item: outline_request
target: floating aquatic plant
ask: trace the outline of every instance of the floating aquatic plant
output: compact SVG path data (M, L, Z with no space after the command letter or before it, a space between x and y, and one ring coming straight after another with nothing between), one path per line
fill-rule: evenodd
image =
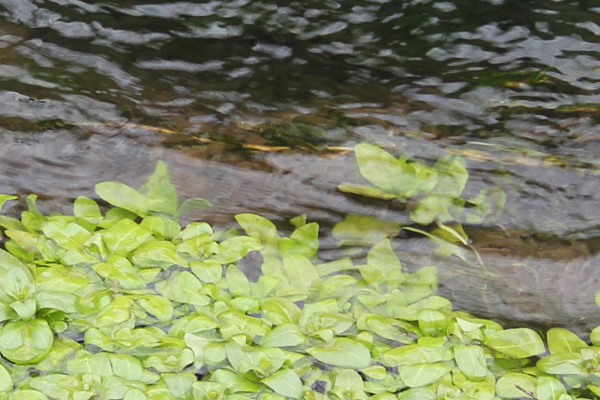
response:
M197 199L180 204L164 163L160 162L150 180L138 190L116 182L99 183L96 194L113 206L104 213L93 198L76 198L73 215L42 215L35 206L35 196L27 197L28 208L19 219L1 216L0 223L8 240L0 254L0 399L19 400L56 399L88 400L97 399L151 400L166 399L379 399L467 399L524 398L561 400L591 398L599 394L600 331L593 330L591 347L566 329L548 331L549 355L535 362L547 350L539 334L528 328L503 329L499 324L454 310L450 301L437 295L437 268L427 265L413 273L406 272L385 236L380 236L361 264L345 258L325 263L317 261L319 226L301 217L293 220L296 229L289 237L281 236L273 222L255 214L241 214L235 217L244 234L236 229L216 233L208 223L194 222L182 228L177 219L189 204L207 206L206 200ZM387 190L404 197L433 191L441 178L426 170L427 183L414 185L408 193L390 185ZM250 252L259 252L262 259L258 280L250 280L238 262ZM461 165L448 160L450 171L462 171ZM0 197L0 204L15 198L9 195Z

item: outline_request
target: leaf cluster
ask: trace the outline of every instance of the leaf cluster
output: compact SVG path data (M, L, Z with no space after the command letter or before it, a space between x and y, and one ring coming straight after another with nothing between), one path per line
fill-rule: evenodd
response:
M546 353L546 347L537 333L527 328L503 329L499 324L453 310L451 301L437 295L437 268L427 265L414 273L405 272L387 238L378 240L360 265L347 258L325 263L317 262L319 226L301 217L291 220L297 229L288 237L282 237L273 223L255 214L241 214L235 217L245 234L235 229L217 233L205 222L194 222L182 228L177 218L182 211L165 164L159 163L148 183L138 190L114 182L98 184L96 193L114 207L103 213L93 199L81 197L75 201L73 214L45 216L35 207L35 196L30 196L20 219L0 216L0 225L8 239L0 253L0 399L17 400L59 399L80 400L105 399L144 400L194 399L267 400L289 399L464 399L529 398L563 400L596 396L600 353L566 330L552 330L548 335L550 354L534 365L531 358ZM249 280L239 263L249 252L260 252L262 273L256 281ZM592 342L597 345L599 332L592 332ZM1 195L0 204L15 198ZM202 199L191 203L207 205Z
M482 189L474 198L464 199L462 194L469 177L464 158L457 156L446 156L441 158L432 166L405 156L395 157L376 145L364 143L355 146L356 161L361 175L375 186L345 183L338 185L341 191L354 194L388 200L395 199L403 203L414 203L410 208L410 219L421 225L427 225L433 222L446 223L453 221L464 222L471 224L479 224L486 218L498 216L503 212L506 196L500 188Z

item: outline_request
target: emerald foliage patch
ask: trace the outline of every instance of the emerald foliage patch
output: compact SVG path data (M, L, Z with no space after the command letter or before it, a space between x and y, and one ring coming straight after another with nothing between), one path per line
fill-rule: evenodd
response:
M0 250L0 400L67 399L71 400L116 399L133 400L360 399L397 400L518 398L546 400L591 399L600 396L600 329L591 333L591 346L566 329L550 329L546 346L538 333L526 328L504 329L497 323L454 310L450 301L437 295L437 268L427 265L413 273L405 272L387 237L398 228L388 224L383 231L357 216L350 217L336 229L340 237L351 238L365 225L374 244L362 264L346 258L324 263L317 261L319 226L301 217L292 220L297 229L288 237L282 237L274 224L257 214L236 215L239 228L216 232L205 222L193 222L183 228L177 220L187 211L210 206L205 199L190 199L180 204L165 163L159 162L147 183L137 190L116 181L97 184L97 195L113 207L104 212L92 198L76 198L72 215L43 215L36 207L36 195L30 195L20 220L0 215L7 250ZM435 168L396 158L371 145L359 145L356 153L362 174L380 188L366 193L405 199L419 195L423 200L411 215L417 223L446 222L459 219L462 190L467 178L464 159L445 159ZM249 279L238 262L250 252L260 252L262 275L255 281ZM470 201L468 221L487 215L483 201L487 192ZM398 183L380 174L383 166L402 178ZM360 187L344 186L345 191L365 193ZM0 204L17 198L2 194ZM455 227L445 231L461 236Z

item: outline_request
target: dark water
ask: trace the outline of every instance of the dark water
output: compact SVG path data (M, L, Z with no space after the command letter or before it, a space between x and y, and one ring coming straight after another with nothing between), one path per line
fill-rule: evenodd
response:
M499 185L508 193L507 207L497 226L471 227L474 244L495 273L483 277L476 271L458 275L448 261L446 292L459 306L487 316L544 324L593 325L599 312L592 297L600 285L597 256L600 244L600 4L596 1L504 0L406 1L366 0L344 1L160 1L0 0L0 193L38 193L44 209L65 211L77 195L92 195L95 182L117 179L133 185L141 183L159 157L167 161L182 197L202 196L216 205L204 218L216 224L229 225L235 212L257 212L280 222L304 212L328 228L348 213L367 214L386 219L405 219L401 212L385 204L360 202L335 190L339 182L357 179L351 154L323 153L326 146L350 146L368 140L425 159L435 159L448 150L468 157L472 193L482 186ZM399 242L399 251L418 260L430 256L417 239ZM288 146L289 151L271 153L272 147L249 149L247 145ZM475 301L487 281L487 306Z

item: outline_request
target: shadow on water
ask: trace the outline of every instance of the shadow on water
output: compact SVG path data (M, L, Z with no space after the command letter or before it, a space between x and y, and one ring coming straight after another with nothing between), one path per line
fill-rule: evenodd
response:
M351 153L338 149L367 141L431 162L447 152L467 157L471 194L486 186L501 186L508 195L506 211L495 226L467 227L488 270L472 270L455 260L436 260L430 247L418 238L396 239L397 248L409 268L438 262L444 279L443 293L453 298L456 306L484 316L515 322L588 328L598 323L594 294L600 287L596 265L600 246L600 172L597 157L600 147L600 28L596 22L600 8L589 2L489 0L472 7L472 1L360 1L346 2L221 1L201 2L0 0L0 193L39 194L44 211L66 211L78 195L94 196L93 188L99 181L118 180L134 186L141 184L159 158L167 161L181 197L206 197L214 207L198 217L225 228L237 212L255 212L272 219L285 230L288 218L305 213L327 230L349 213L374 216L388 221L407 220L404 211L394 203L364 201L337 191L339 182L360 182ZM336 255L335 245L324 236L325 251ZM17 213L22 204L9 207L8 213Z

